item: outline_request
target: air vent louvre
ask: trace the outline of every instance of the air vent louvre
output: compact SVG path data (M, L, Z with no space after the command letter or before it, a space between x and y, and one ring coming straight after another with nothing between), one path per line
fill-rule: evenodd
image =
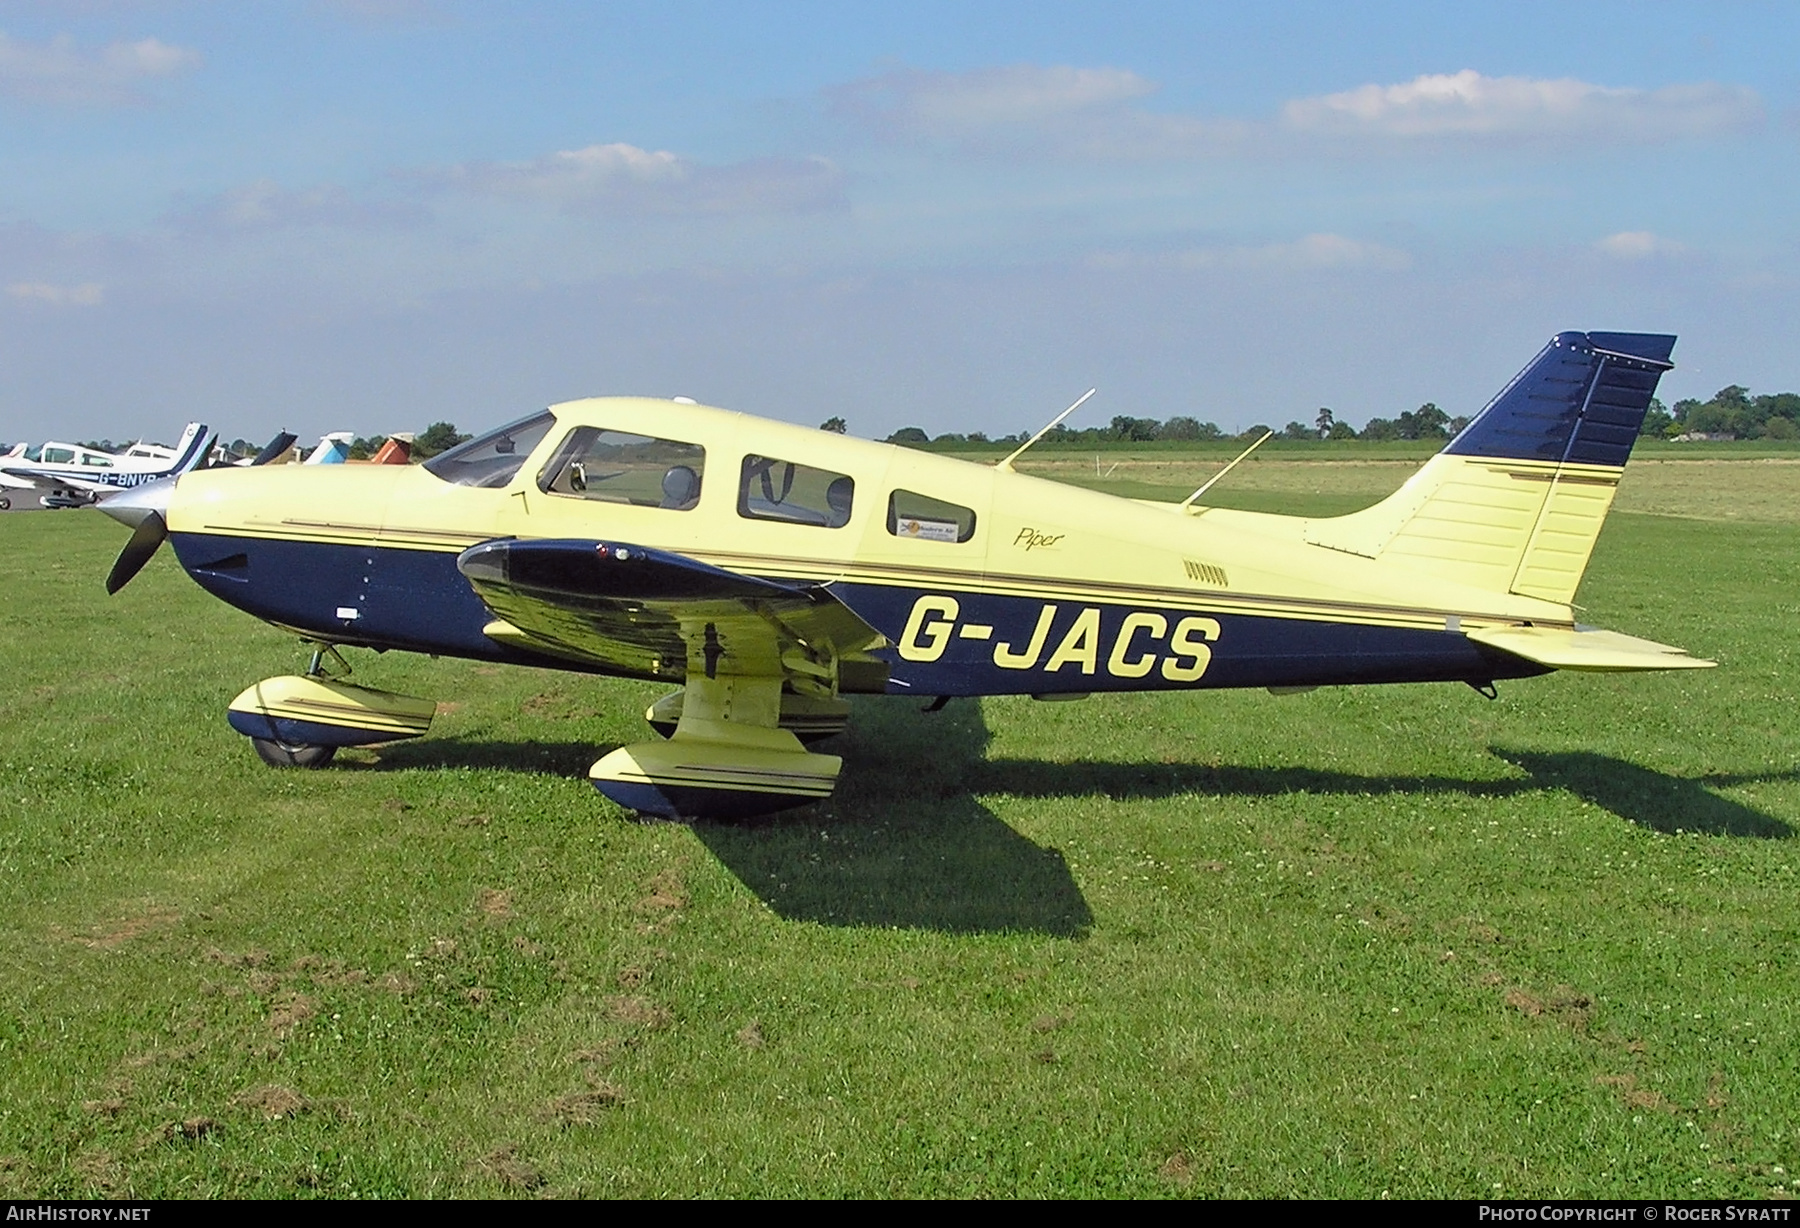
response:
M1184 567L1189 580L1221 588L1229 588L1229 582L1225 571L1218 566L1189 559L1183 559Z

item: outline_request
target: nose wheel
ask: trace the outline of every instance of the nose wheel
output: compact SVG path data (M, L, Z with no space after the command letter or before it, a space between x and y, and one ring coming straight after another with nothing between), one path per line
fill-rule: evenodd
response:
M336 746L302 743L293 743L256 737L251 737L251 742L258 756L267 764L274 767L316 769L326 767L336 755Z

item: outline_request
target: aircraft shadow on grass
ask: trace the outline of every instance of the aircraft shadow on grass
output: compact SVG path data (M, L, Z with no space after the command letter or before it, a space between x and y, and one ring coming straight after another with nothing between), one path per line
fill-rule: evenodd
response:
M1711 790L1767 781L1800 779L1800 771L1682 778L1591 752L1542 753L1495 748L1492 753L1526 773L1523 779L1462 779L1445 776L1366 775L1298 767L988 759L990 734L978 704L960 702L925 718L909 702L862 703L843 745L823 744L855 763L829 802L753 823L694 823L695 837L780 917L832 925L915 928L954 932L1024 932L1079 939L1094 919L1061 851L1038 845L1002 822L978 797L1155 799L1180 796L1430 794L1505 797L1546 790L1565 790L1629 822L1659 832L1790 839L1792 825ZM527 742L448 738L391 745L362 771L470 767L562 776L581 775L607 747L588 742Z
M1061 852L1032 843L979 803L971 783L991 739L978 704L959 703L929 717L919 716L915 702L860 704L849 734L819 748L843 754L854 764L831 799L816 806L742 824L694 822L695 836L748 888L781 917L833 925L915 928L953 932L1026 932L1073 939L1085 933L1094 919ZM385 745L372 763L345 763L352 770L480 768L562 776L586 776L589 765L612 747L593 743L496 741L441 738Z

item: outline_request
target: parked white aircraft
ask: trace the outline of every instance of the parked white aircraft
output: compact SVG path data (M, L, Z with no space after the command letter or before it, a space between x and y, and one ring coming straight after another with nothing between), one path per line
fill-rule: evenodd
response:
M101 496L192 470L208 457L210 432L203 423L190 423L175 449L153 444L136 444L122 454L112 454L74 444L48 442L35 449L15 447L14 453L0 459L0 488L41 491L39 500L45 507L71 507L96 502ZM10 499L0 493L0 508L10 506Z

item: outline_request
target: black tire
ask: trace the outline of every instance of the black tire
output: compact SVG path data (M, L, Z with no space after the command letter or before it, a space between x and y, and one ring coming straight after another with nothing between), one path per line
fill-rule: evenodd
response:
M11 506L10 499L0 495L0 511L10 510Z
M323 768L332 761L337 748L333 746L310 744L293 744L253 737L251 741L259 757L267 764L273 767L315 769Z

